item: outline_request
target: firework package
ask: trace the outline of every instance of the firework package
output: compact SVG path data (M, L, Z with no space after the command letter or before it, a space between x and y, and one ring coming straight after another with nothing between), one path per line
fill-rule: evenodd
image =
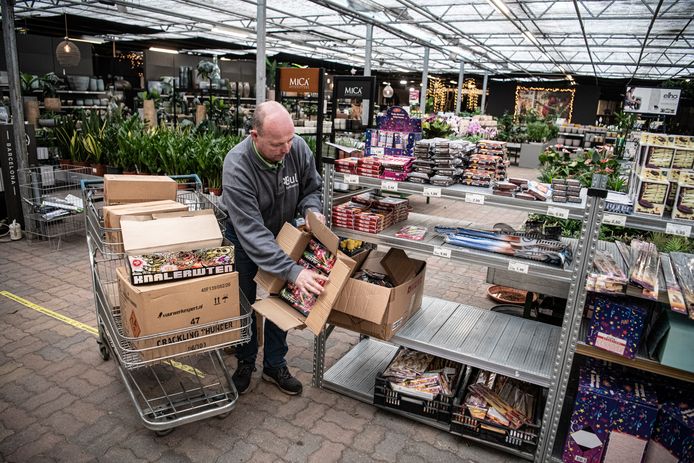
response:
M603 463L636 462L642 461L646 445L653 431L658 411L658 405L656 395L649 384L627 377L617 377L597 368L586 368L580 370L578 390L562 460L567 463Z
M351 201L334 206L332 210L332 221L334 226L352 229L368 233L378 233L396 223L407 220L409 207L409 201L405 199L382 196L371 193L363 193L352 197Z
M146 360L183 353L231 341L238 339L240 332L233 328L240 328L240 321L234 319L240 316L240 307L238 277L236 272L181 281L141 286L132 286L126 268L118 268L117 272L121 317L125 335L129 337L140 338L132 341L136 349L143 349L142 356Z
M166 252L158 252L140 255L128 256L128 261L131 279L131 283L136 286L153 283L169 282L234 272L234 246L223 246L221 247L188 251Z
M419 352L406 348L401 348L381 377L387 381L392 390L414 397L431 400L440 395L452 397L455 393L455 386L463 368L461 364L445 360L432 355Z
M314 213L309 213L308 219L311 232L300 230L288 223L283 226L276 238L278 245L292 260L305 268L310 268L327 275L329 271L329 280L325 283L323 292L314 300L298 293L294 287L281 278L263 271L259 270L255 278L257 284L270 293L269 297L255 303L253 307L256 311L270 320L283 330L308 328L312 333L318 335L324 327L336 301L356 265L355 261L343 253L339 252L340 240L327 226L322 223Z
M422 302L426 263L409 257L401 249L392 249L387 252L365 251L354 256L356 263L355 272L343 289L330 316L330 323L364 334L386 340L390 339L421 306Z
M572 261L572 251L570 246L560 241L527 237L522 233L510 234L499 233L494 231L477 230L465 228L453 228L440 226L435 228L436 233L444 237L445 243L453 245L482 251L498 253L514 257L536 261L555 266L562 267Z
M502 375L482 370L472 376L472 382L468 387L461 408L462 413L489 425L495 425L516 430L526 425L533 425L537 419L535 415L538 399L541 395L539 389L535 386L512 379Z
M311 239L301 258L297 263L307 269L315 272L323 276L328 277L336 261L336 256L326 249L321 243L314 239ZM309 314L313 306L317 300L317 296L311 293L306 293L302 291L291 282L287 282L286 286L280 291L280 297L305 316Z

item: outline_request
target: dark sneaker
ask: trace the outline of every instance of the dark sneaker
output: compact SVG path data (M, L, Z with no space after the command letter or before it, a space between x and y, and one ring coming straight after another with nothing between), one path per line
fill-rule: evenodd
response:
M232 377L232 380L239 394L245 394L248 390L250 386L251 382L252 374L256 369L255 364L251 363L239 362L237 368Z
M301 383L297 378L293 377L286 366L275 369L264 368L262 375L263 380L276 384L281 391L290 395L296 395L301 393L303 388Z

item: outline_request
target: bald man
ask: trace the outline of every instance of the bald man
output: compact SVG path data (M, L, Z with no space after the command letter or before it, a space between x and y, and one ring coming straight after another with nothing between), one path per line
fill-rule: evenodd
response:
M241 291L252 304L256 298L256 285L253 279L259 268L293 283L304 292L319 295L323 289L324 277L295 263L276 243L275 238L285 222L290 222L298 216L305 217L309 211L316 212L323 221L320 193L322 181L315 167L314 157L305 141L294 134L294 126L288 111L277 102L269 101L256 106L250 136L235 147L226 156L223 169L223 203L229 214L226 231L227 238L235 245L236 253L235 260L238 271ZM265 320L265 340L262 378L277 385L284 392L293 396L302 392L302 383L288 371L285 358L287 352L286 333L269 320ZM241 395L249 389L258 351L258 346L255 326L256 318L253 312L251 341L237 349L238 366L232 378Z

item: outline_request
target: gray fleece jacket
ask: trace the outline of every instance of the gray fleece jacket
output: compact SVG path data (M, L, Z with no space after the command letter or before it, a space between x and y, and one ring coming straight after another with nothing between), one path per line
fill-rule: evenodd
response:
M275 169L266 165L255 153L250 135L226 154L223 169L223 190L222 201L228 212L231 224L244 250L252 261L261 269L289 281L294 282L303 268L291 260L287 254L276 243L275 238L285 222L291 222L299 213L303 218L309 209L319 212L322 210L321 197L322 180L315 167L315 162L309 147L301 137L295 136L290 151L279 168Z

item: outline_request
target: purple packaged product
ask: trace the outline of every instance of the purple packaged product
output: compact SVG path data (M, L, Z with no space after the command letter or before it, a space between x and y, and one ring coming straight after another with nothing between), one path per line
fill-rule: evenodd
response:
M665 402L660 409L653 434L648 446L644 463L659 463L694 462L694 407L691 401L679 401L677 402Z
M602 297L596 297L589 331L586 339L586 343L631 359L635 358L640 342L648 312L644 307L629 301L613 300Z
M594 463L641 462L647 442L652 433L657 415L657 399L655 393L647 383L617 379L598 369L581 369L578 390L563 456L564 463Z

